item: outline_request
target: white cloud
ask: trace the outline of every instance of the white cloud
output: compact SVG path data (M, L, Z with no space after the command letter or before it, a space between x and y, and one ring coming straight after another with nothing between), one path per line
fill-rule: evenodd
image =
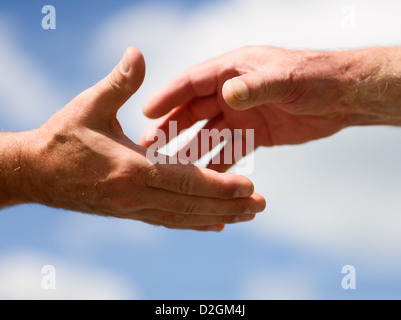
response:
M100 246L104 243L113 244L122 244L126 245L130 244L144 246L151 246L158 245L162 237L164 230L155 226L136 221L132 221L108 217L101 217L78 213L78 214L65 212L65 217L61 226L56 230L55 238L69 250L89 252L93 248Z
M399 265L401 261L397 258L401 242L399 231L401 224L401 201L399 195L401 191L401 185L398 178L401 172L396 159L400 159L400 151L396 147L401 141L398 129L384 128L359 129L355 128L323 141L296 147L286 147L260 151L256 158L256 171L251 177L259 191L266 195L268 203L267 211L258 218L257 223L246 226L266 239L270 237L279 237L281 241L312 248L353 261L362 259L377 265Z
M309 300L316 299L318 295L316 284L313 282L312 277L307 277L299 272L291 270L270 270L269 272L265 271L262 273L255 273L250 276L244 278L244 282L240 294L241 299L250 300Z
M136 46L144 53L148 71L144 86L129 104L120 114L123 125L129 133L137 137L151 122L142 115L141 107L151 93L175 75L188 67L225 52L249 44L264 44L296 48L335 49L352 48L366 46L400 44L397 32L401 26L399 15L401 3L395 0L383 1L293 1L229 0L207 4L197 11L183 13L179 8L167 4L147 5L125 9L104 23L88 52L88 61L92 61L94 68L116 62L127 46ZM379 256L387 260L399 252L401 219L400 184L397 178L401 173L397 162L388 159L399 159L399 129L366 128L349 130L324 141L294 148L279 148L258 151L254 179L258 191L268 197L268 207L267 214L243 228L261 236L275 237L281 241L314 249L322 249L331 254L346 254L350 257L362 257L375 262Z
M103 271L91 266L74 263L68 260L35 252L21 251L15 251L17 252L4 254L0 258L0 298L4 300L57 300L61 299L74 300L103 300L140 299L139 293L130 282L129 288L124 280L117 275ZM44 268L46 266L51 266L52 270ZM55 276L50 278L51 274Z
M0 16L0 41L1 45L0 56L0 106L0 115L3 125L7 120L11 127L23 130L34 129L41 125L59 108L63 105L63 99L47 74L43 71L26 51L23 47L18 44L13 36L13 24L11 20L4 16ZM9 126L0 129L10 130Z

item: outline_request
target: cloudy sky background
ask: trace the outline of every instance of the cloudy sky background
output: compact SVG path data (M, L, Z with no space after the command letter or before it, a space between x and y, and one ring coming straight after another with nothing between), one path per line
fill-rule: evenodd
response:
M252 222L229 226L220 234L168 230L133 221L117 220L52 209L37 205L25 205L0 211L0 298L7 299L353 299L401 299L401 166L401 129L388 127L349 128L332 137L300 146L261 149L256 152L254 172L249 177L254 181L257 191L267 198L267 209ZM287 0L151 1L28 1L17 0L0 2L0 129L10 131L26 130L38 127L76 95L109 73L128 46L135 46L143 52L147 65L147 75L143 86L118 114L127 135L136 141L151 121L142 115L141 109L150 94L178 73L205 60L245 45L274 45L289 48L334 50L382 45L400 45L401 4L398 0L368 1L295 1ZM41 8L50 3L56 8L57 30L43 30ZM343 291L341 268L346 265L355 265L357 290ZM41 284L44 276L41 271L45 265L53 265L56 271L56 290L44 290Z

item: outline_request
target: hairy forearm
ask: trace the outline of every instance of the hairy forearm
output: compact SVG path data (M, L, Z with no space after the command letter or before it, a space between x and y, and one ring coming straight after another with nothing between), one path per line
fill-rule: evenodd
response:
M347 68L353 81L349 91L349 99L353 101L358 115L355 119L355 125L392 125L401 126L401 48L370 48L361 50L353 51L349 57L350 64Z
M25 160L26 154L24 154L26 147L26 140L28 133L0 133L0 208L3 207L20 204L28 202L28 197L26 193L26 184L29 168L27 168Z

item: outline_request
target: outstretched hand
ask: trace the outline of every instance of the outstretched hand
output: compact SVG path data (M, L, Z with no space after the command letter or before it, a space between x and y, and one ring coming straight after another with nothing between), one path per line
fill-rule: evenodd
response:
M265 207L265 200L253 191L253 184L245 177L232 174L220 174L214 171L189 165L178 164L174 165L152 164L146 157L146 149L132 142L124 133L117 119L117 111L141 86L145 73L145 64L141 53L136 48L129 48L120 62L107 77L75 98L64 108L57 113L42 127L27 134L22 150L21 167L27 174L22 188L25 198L22 202L34 202L54 207L108 216L138 220L151 224L164 226L168 228L221 231L225 224L252 220L256 213L263 211Z
M334 53L306 51L293 51L270 47L245 47L208 61L190 69L176 77L152 96L143 108L144 114L151 118L163 117L148 129L141 138L140 143L147 148L153 143L146 138L150 130L159 129L168 132L169 121L177 121L178 132L190 127L200 120L208 120L204 129L217 129L217 133L225 129L254 129L254 147L290 144L297 144L329 136L348 126L356 111L352 109L352 90L347 77L352 73L350 62L343 61ZM211 163L207 167L222 172L228 170L234 161L223 162ZM200 149L196 161L206 153ZM220 156L223 160L224 148ZM230 160L239 159L233 156ZM209 151L215 146L211 145Z

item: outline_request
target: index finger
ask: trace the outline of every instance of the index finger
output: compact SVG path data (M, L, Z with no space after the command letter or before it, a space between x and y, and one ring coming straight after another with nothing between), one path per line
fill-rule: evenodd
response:
M167 84L154 93L143 107L143 111L146 116L153 119L158 118L166 114L176 107L181 105L191 100L196 97L202 97L211 95L217 92L216 91L218 86L218 78L220 63L220 59L216 58L201 64L188 70L177 76Z

